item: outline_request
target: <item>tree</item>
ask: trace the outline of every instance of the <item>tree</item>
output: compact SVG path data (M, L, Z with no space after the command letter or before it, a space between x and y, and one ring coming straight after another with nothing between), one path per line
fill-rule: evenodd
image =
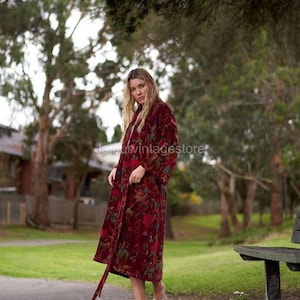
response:
M239 42L240 38L237 33L241 34L243 40L254 39L257 31L264 29L271 31L280 48L289 48L289 56L296 60L300 59L300 30L298 25L300 17L300 4L298 0L250 1L245 0L237 1L212 1L208 0L200 1L191 0L185 1L170 1L166 0L140 1L126 0L121 4L114 0L106 0L106 11L110 23L115 31L119 33L118 37L114 40L117 46L128 53L131 49L137 56L147 47L152 45L159 50L162 61L176 63L179 56L190 57L189 52L199 47L203 49L203 45L197 42L201 36L205 36L206 53L205 58L211 73L218 74L227 58ZM147 39L136 39L137 34L142 31L147 34ZM122 47L124 40L128 43L134 43L136 47Z
M20 0L5 0L0 2L0 17L1 15L0 26L1 52L1 66L8 62L10 57L16 58L22 54L18 52L22 49L22 39L16 40L16 37L22 36L26 31L33 31L37 30L37 26L31 18L27 19L23 17L26 12L30 11L31 4L27 2ZM5 53L9 55L6 58L4 55Z
M120 142L122 135L122 129L120 125L117 125L114 129L114 133L112 137L111 143L116 143Z
M300 2L296 1L153 1L123 1L122 5L115 5L115 1L107 0L107 13L114 30L124 33L114 41L120 52L131 59L142 60L152 66L147 49L158 49L157 60L163 62L161 68L157 67L158 73L163 75L167 73L166 64L172 65L176 71L172 79L173 94L170 99L175 108L180 128L184 133L180 140L209 147L200 155L199 160L222 158L218 173L220 177L213 183L214 189L217 185L222 192L224 205L230 205L223 211L238 225L234 213L235 209L232 205L232 188L240 185L234 184L236 174L240 178L248 178L244 225L249 224L252 204L258 184L272 190L272 221L275 226L281 223L280 191L279 187L280 169L278 165L281 150L273 152L278 144L286 140L286 133L292 129L285 123L280 125L277 121L279 107L284 107L272 87L281 81L282 93L294 98L295 85L291 81L286 82L282 75L282 66L288 67L293 79L297 78L295 67L299 58L300 29L294 25L299 23ZM253 56L253 49L259 50L256 44L262 31L265 32L279 60L275 61L271 58L273 66L267 66L267 61L263 61ZM258 97L267 99L266 95L274 100L270 115L267 102L259 103ZM194 172L201 169L202 165L194 164L194 158L190 167ZM268 173L267 184L278 182L270 187L261 180L264 173ZM272 154L267 170L263 157ZM258 67L261 61L266 68L261 73ZM272 55L272 49L267 47L270 57L263 55L264 59L269 59ZM257 96L253 91L258 84L260 88ZM293 107L294 99L289 99L288 107ZM277 73L269 78L266 70ZM235 81L225 83L228 75ZM244 72L248 72L245 77L240 68L245 64ZM266 152L270 148L268 143L273 143L272 152ZM287 113L282 119L289 120ZM251 62L257 65L251 69ZM250 53L250 62L246 59ZM235 152L228 156L233 148ZM264 129L269 133L264 136ZM223 171L227 169L227 177ZM241 92L245 87L246 93ZM254 73L257 78L251 77ZM261 95L263 89L265 94Z
M174 93L170 100L175 108L181 128L181 141L187 144L205 145L207 149L202 156L194 156L192 161L188 155L186 159L191 161L189 168L192 174L191 179L194 183L196 189L201 190L207 182L207 175L204 170L211 167L215 171L212 180L216 177L222 200L223 222L222 235L229 235L228 217L238 230L239 225L234 216L237 210L232 205L237 189L234 180L247 180L244 205L244 226L249 227L253 201L258 186L268 189L270 193L272 225L279 226L282 221L282 177L285 172L281 163L281 157L286 146L296 145L295 137L299 134L297 125L299 117L297 108L299 104L297 83L299 79L298 67L286 66L286 62L280 51L274 46L274 42L266 32L262 32L253 43L241 46L239 50L234 53L224 66L224 72L205 88L201 88L203 80L198 74L206 74L197 67L181 68L173 78ZM210 163L204 163L204 159Z
M75 200L74 217L74 229L77 229L78 223L78 205L83 191L84 183L87 182L87 174L90 168L89 162L93 159L94 150L97 144L101 142L106 142L106 137L99 140L99 132L105 132L101 128L101 123L97 122L97 117L85 109L80 109L75 111L72 115L73 120L65 133L63 138L58 141L54 147L52 154L51 160L62 162L66 164L65 170L74 185L75 190L73 191L71 200Z
M101 102L109 98L111 94L111 88L117 80L117 63L104 58L104 50L110 37L108 28L102 22L92 23L95 19L104 20L103 5L101 0L79 1L57 0L29 1L22 3L16 2L16 6L21 12L26 13L26 18L21 18L29 22L25 28L31 28L29 24L34 24L38 30L27 30L18 34L18 38L11 38L12 47L21 40L23 44L22 53L17 59L13 56L9 56L11 63L2 69L3 85L2 94L12 101L16 101L21 105L32 111L32 115L38 126L37 142L35 156L35 194L37 203L34 221L42 227L49 226L47 211L47 168L49 161L49 156L55 145L64 136L72 122L71 112L84 108L91 113L96 110ZM90 23L89 30L94 26L98 26L98 32L94 37L90 37L84 44L79 43L76 34L84 22ZM41 82L39 87L42 91L40 96L34 84L34 65L26 61L29 52L36 51L40 71L39 78Z

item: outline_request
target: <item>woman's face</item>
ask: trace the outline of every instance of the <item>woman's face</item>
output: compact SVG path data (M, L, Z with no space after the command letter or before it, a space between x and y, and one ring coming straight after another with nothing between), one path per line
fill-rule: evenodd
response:
M133 97L137 103L142 105L143 104L145 103L146 96L148 91L148 87L145 81L141 79L137 78L133 79L130 79L129 82L129 86L130 92Z

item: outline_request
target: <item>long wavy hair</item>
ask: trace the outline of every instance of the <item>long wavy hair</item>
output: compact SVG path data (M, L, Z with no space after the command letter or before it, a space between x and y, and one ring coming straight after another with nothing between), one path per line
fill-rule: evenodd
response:
M123 115L124 131L126 130L128 126L131 121L133 116L137 109L136 102L130 91L130 86L129 84L131 79L139 79L144 80L148 88L148 91L146 95L145 100L141 108L141 111L138 116L135 124L138 124L137 130L140 132L144 126L147 117L152 106L155 101L160 99L159 94L158 88L153 78L148 71L142 68L137 68L130 71L127 77L124 95L125 99L124 100L123 110L122 115Z

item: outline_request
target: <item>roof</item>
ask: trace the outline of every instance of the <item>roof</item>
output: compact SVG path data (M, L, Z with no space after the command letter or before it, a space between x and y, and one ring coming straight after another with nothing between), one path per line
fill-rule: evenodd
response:
M105 170L110 170L112 167L113 166L117 164L118 162L122 147L121 143L113 143L111 144L103 145L96 149L96 153L98 158L105 166L105 164L107 165L107 169Z
M121 143L116 143L112 144L108 144L100 147L96 149L93 156L89 162L89 167L96 170L111 170L111 167L118 162L119 156L121 149ZM2 129L0 136L0 153L4 153L15 156L22 157L23 155L23 147L24 133L21 131L15 131L7 127L2 127L0 123L0 129ZM62 167L66 166L66 163L60 162L55 162L54 166L58 167Z
M0 137L0 152L5 153L12 155L19 156L23 156L23 146L22 148L24 134L21 132L16 131L8 134L2 134Z
M102 162L98 157L96 152L94 150L94 152L91 159L90 159L88 164L89 168L96 170L110 170L111 168L106 162ZM62 168L70 166L71 162L70 162L57 161L52 163L52 166L56 168Z

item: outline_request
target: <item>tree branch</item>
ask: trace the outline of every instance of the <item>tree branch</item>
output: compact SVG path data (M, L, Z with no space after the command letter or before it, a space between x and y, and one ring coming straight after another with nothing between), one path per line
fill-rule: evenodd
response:
M298 187L296 185L292 180L290 180L290 184L295 193L297 194L298 198L300 198L300 191Z
M219 163L215 165L226 173L231 176L232 176L236 178L243 179L251 181L258 181L256 177L248 175L244 175L236 174L234 173L223 165L224 164ZM272 180L267 178L262 178L261 181L268 183L272 183Z

